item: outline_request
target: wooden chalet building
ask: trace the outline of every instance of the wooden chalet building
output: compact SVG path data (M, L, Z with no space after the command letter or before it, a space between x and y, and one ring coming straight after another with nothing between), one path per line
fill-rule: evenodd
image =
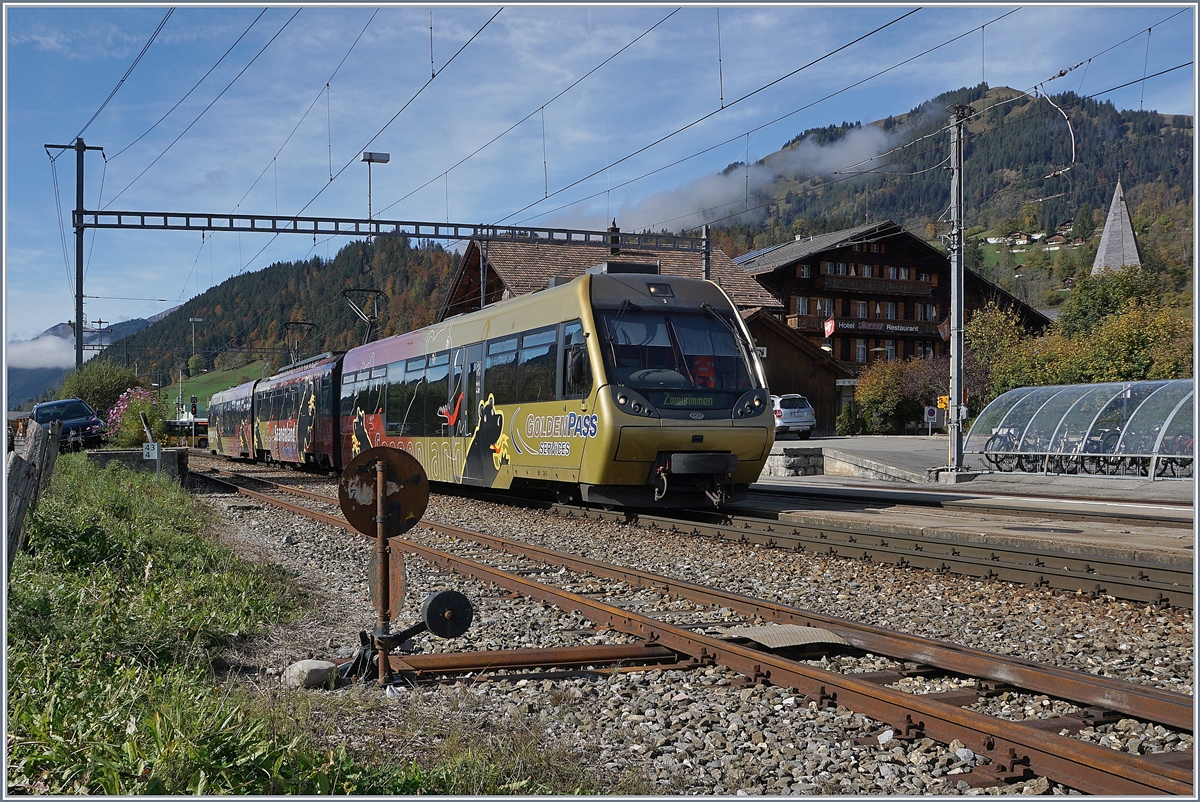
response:
M783 320L819 347L826 344L840 362L859 368L876 359L901 359L916 356L937 356L948 352L950 276L950 257L888 220L772 246L745 254L734 261L776 297L785 310ZM965 319L991 300L1016 313L1025 328L1036 332L1049 324L1049 318L968 269L965 276ZM827 336L826 329L831 323L833 331Z
M541 290L580 276L589 268L605 262L626 262L658 265L660 274L698 278L704 277L701 252L668 250L640 250L600 244L567 243L550 240L542 242L488 241L471 240L466 247L460 267L454 277L446 302L438 315L437 320L476 310L501 300ZM779 301L717 248L711 253L711 279L722 287L739 309L765 308L782 315Z

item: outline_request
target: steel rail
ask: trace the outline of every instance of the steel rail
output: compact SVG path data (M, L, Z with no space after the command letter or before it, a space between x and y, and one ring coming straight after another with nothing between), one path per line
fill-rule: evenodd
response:
M863 624L628 567L619 566L499 536L482 533L426 519L422 525L445 534L476 542L497 550L625 582L631 586L648 588L702 603L722 606L769 621L828 629L861 650L903 661L915 662L955 674L1005 683L1026 690L1117 712L1191 733L1194 726L1194 701L1190 696L1053 666ZM326 495L236 473L279 489L331 504L336 502Z
M553 505L559 512L589 519L620 521L678 533L713 537L724 540L807 551L816 546L816 552L855 559L877 560L895 565L1025 584L1188 608L1193 604L1192 570L1190 566L1117 559L1098 555L1085 555L996 544L941 539L901 533L880 533L868 529L735 517L732 523L708 523L658 515L600 510L564 505Z
M411 674L416 679L438 675L493 671L499 669L580 667L617 664L656 665L667 668L681 659L678 654L660 645L639 642L632 644L607 644L584 646L535 648L407 655L389 655L393 672Z
M1159 794L1192 795L1192 769L1116 751L1103 746L1050 734L924 697L906 693L851 676L824 671L726 641L697 634L680 627L483 565L401 538L393 538L409 552L447 570L577 612L595 622L637 636L708 663L723 665L755 680L791 687L820 704L839 704L877 720L897 725L904 736L923 735L944 743L958 739L1004 771L1031 772L1091 794ZM346 521L231 484L240 493L354 533Z
M892 631L631 568L614 565L513 540L426 520L423 525L446 534L486 545L494 549L617 580L702 603L723 606L764 620L828 629L864 651L904 661L913 661L952 673L1007 683L1019 688L1088 705L1094 705L1189 732L1193 729L1194 705L1192 698L1181 694L992 653L942 641Z

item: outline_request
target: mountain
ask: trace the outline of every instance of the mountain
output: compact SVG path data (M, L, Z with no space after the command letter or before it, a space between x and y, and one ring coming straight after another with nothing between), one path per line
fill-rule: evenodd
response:
M74 331L71 323L60 323L49 328L28 341L16 341L8 343L8 361L32 365L44 362L45 366L14 367L10 364L6 367L7 381L7 393L6 406L8 410L16 410L28 405L51 389L61 384L63 377L74 368ZM93 327L84 326L84 345L108 343L128 337L150 325L151 320L138 318L104 327L103 331ZM63 343L49 342L49 338L56 338Z
M947 230L950 181L944 162L948 154L947 105L966 104L981 112L970 120L965 148L964 183L966 199L964 218L968 230L985 231L1013 220L1034 231L1051 231L1085 211L1097 213L1101 227L1117 178L1121 180L1141 243L1162 250L1165 257L1191 263L1191 235L1180 236L1180 223L1190 228L1193 160L1193 117L1127 110L1069 92L1036 99L1012 89L982 84L941 94L904 114L866 123L848 123L804 130L753 166L758 173L737 162L725 170L763 178L750 191L746 207L760 210L722 228L717 240L731 256L787 240L798 234L816 234L889 218L908 229L934 236ZM864 161L888 151L886 158Z

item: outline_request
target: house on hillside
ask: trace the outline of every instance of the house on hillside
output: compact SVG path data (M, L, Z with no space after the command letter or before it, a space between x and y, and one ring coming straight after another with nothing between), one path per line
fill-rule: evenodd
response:
M857 371L876 359L900 359L916 356L937 356L947 352L950 281L949 256L889 220L785 243L746 254L733 260L772 294L787 311L781 320L819 347L828 346L831 355ZM966 271L964 305L967 317L990 301L1014 312L1028 331L1040 330L1050 323L1044 315L971 271Z

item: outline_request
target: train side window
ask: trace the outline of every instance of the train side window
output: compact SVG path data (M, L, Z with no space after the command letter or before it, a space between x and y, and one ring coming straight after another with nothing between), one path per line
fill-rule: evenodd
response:
M467 373L462 413L465 424L464 434L469 435L473 433L479 422L478 405L482 397L483 383L483 363L484 343L478 343L470 346L466 349Z
M424 406L424 435L429 436L439 436L443 434L443 425L446 421L438 412L446 406L448 395L449 351L442 351L429 357L429 365L426 371L426 382L423 387L425 399Z
M553 327L523 334L521 340L521 348L518 354L518 381L517 402L528 403L552 400L556 397L555 390L555 381L557 357L557 328Z
M487 356L485 360L485 377L486 387L483 397L485 401L488 394L492 395L496 404L514 403L516 399L516 355L518 338L514 336L502 339L489 341L487 345Z
M590 394L592 382L591 370L581 321L575 320L563 324L562 391L562 398L574 398L585 397Z
M395 362L388 365L387 378L385 426L387 434L395 436L408 434L403 428L404 418L411 400L412 395L406 383L405 362Z

